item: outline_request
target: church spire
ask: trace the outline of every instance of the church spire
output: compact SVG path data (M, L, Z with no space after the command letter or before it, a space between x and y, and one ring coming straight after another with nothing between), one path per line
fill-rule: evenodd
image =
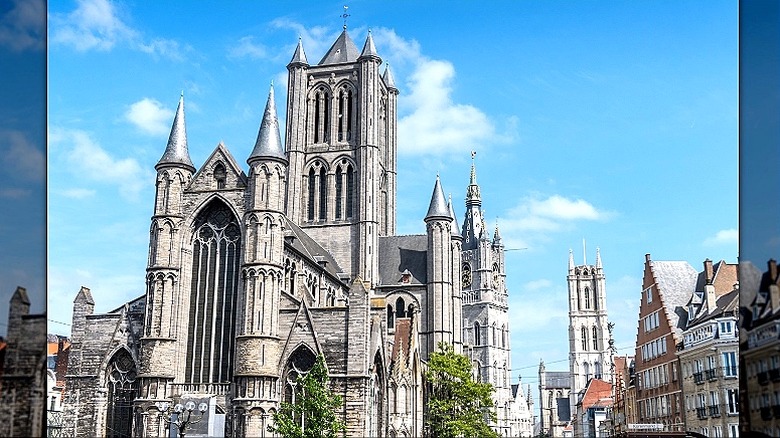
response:
M569 251L569 255L568 266L569 271L572 271L574 268L575 267L573 254L573 251L570 247Z
M449 210L449 214L452 219L452 232L453 238L457 238L460 239L461 237L459 230L459 223L458 225L456 214L454 213L454 209L452 203L451 193L448 198L447 206Z
M425 220L426 222L435 218L450 218L450 210L447 205L440 182L438 174L437 176L430 204Z
M470 176L470 183L467 189L467 205L472 204L481 205L480 189L476 181L476 174L474 158L475 158L476 152L472 150L471 154L472 158L472 162Z
M394 77L390 68L390 66L388 62L385 67L385 71L383 75L383 80L388 89L393 90L398 90L395 83Z
M188 150L185 122L184 107L184 98L182 91L165 151L156 165L154 169L159 170L164 167L184 167L194 173L195 168L190 158Z
M274 95L273 82L270 88L264 113L255 146L247 161L251 165L256 159L265 158L270 158L280 160L287 162L287 158L284 151L281 141Z
M299 36L299 41L292 58L287 67L298 64L303 65L309 65L303 48L302 40Z
M596 267L598 268L602 268L602 263L600 254L600 250L597 246L596 253Z
M369 28L368 33L360 58L372 58L381 59L377 53L370 29Z

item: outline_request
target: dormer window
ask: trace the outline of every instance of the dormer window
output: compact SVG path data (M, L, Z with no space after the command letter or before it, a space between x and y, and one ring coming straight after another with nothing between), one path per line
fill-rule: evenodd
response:
M401 283L406 284L410 283L411 279L411 274L408 270L404 270L404 271L401 276Z

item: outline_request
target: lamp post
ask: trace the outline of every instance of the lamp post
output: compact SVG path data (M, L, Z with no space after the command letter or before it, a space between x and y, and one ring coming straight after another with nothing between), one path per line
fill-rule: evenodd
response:
M208 410L208 406L204 401L197 406L200 416L194 420L191 418L196 406L194 401L189 401L184 404L178 403L173 407L173 413L167 413L172 403L165 401L155 403L160 412L160 417L165 421L166 425L175 425L178 430L178 435L182 438L186 436L186 428L190 425L195 424L202 420L204 413ZM176 414L176 420L171 419L174 414Z

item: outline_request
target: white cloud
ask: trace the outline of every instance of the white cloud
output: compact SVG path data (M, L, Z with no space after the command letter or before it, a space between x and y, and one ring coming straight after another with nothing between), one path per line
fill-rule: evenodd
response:
M50 43L68 46L78 51L84 52L89 50L108 51L120 44L125 44L132 49L140 51L151 55L179 61L183 59L183 53L190 51L190 47L174 40L156 37L145 37L142 33L128 25L122 17L124 15L117 6L116 2L109 0L77 0L78 5L72 12L65 14L53 14L49 17Z
M44 50L44 33L46 25L46 17L45 2L41 0L11 0L12 5L0 18L0 46L4 46L18 52L29 49L34 50Z
M228 50L228 54L230 57L239 58L246 57L254 59L261 59L267 57L267 49L261 44L254 42L254 37L250 36L247 36L240 38L237 44Z
M78 7L67 15L55 15L51 17L52 31L51 42L70 46L79 51L86 51L92 49L106 51L111 49L119 42L136 38L137 32L124 23L119 17L114 4L107 0L78 0Z
M148 98L143 99L130 105L125 115L126 119L144 132L155 135L169 133L174 115L174 111L163 107L159 101Z
M18 179L30 181L39 181L43 182L45 170L45 157L42 148L36 148L26 137L22 132L11 130L0 131L0 140L5 146L2 147L2 155L4 164L2 172L14 179Z
M100 182L109 185L116 185L123 197L136 200L146 181L152 181L153 178L148 171L144 171L134 158L124 158L114 157L93 140L88 133L78 130L67 130L52 128L49 140L52 149L61 149L68 163L70 171L76 176L77 180Z
M77 188L61 190L57 192L66 197L74 199L84 199L92 197L95 195L96 191L91 189Z
M706 246L727 245L736 245L738 241L738 230L734 228L719 231L713 236L711 236L705 239L703 243Z

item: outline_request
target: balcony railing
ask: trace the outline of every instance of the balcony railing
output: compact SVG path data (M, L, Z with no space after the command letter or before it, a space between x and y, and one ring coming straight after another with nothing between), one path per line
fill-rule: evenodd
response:
M761 385L765 385L769 383L769 376L767 372L766 371L762 371L757 374L758 382Z
M707 408L705 407L698 407L700 408L696 408L697 416L699 419L703 419L707 417Z
M716 378L716 373L715 369L709 369L705 370L705 376L707 380L715 380Z
M720 416L719 407L720 406L714 405L710 406L709 407L709 416L712 417L718 417Z
M172 394L211 394L217 396L227 395L230 393L231 385L230 383L186 383L182 384L172 384Z
M701 372L695 372L694 374L693 372L694 381L696 384L700 384L704 383L703 373Z

